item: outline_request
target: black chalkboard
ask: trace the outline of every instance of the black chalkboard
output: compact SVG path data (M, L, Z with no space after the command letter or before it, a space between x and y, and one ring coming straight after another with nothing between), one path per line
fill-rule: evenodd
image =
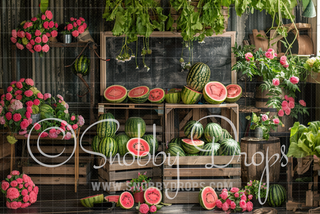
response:
M146 55L145 60L146 65L150 67L149 71L143 67L142 56L141 58L142 40L141 36L138 41L138 56L137 58L139 69L136 69L135 57L131 61L123 62L116 61L117 54L118 56L122 47L123 37L106 37L106 58L111 60L106 63L106 86L114 85L115 84L124 86L129 90L137 86L145 85L149 87L150 89L158 87L165 89L176 88L182 88L186 83L186 78L188 71L181 72L181 65L179 61L181 57L181 51L183 47L183 41L181 37L150 37L150 49L152 49L152 55ZM205 43L194 42L193 49L193 63L198 62L204 62L211 68L211 81L219 81L226 85L231 83L231 51L232 41L231 37L222 37L216 36L204 38ZM185 62L188 62L189 51L184 47L184 58ZM135 53L136 47L136 43L135 42L128 45Z

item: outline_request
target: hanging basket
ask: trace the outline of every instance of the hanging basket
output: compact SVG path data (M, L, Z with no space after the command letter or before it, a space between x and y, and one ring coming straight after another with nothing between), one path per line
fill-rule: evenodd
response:
M85 31L77 37L79 43L80 42L94 42L94 41L88 30Z

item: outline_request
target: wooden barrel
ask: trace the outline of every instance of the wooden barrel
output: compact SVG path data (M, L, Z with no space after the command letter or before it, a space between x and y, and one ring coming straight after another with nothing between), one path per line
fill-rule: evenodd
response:
M278 182L280 173L280 161L281 157L280 144L280 139L275 137L270 137L269 140L263 140L265 139L260 140L256 138L250 137L246 137L241 139L241 153L245 153L247 155L241 155L241 170L242 182L247 182L251 180L260 180L263 172L266 166L266 159L270 159L269 164L269 182ZM270 157L277 153L279 154L279 158L277 162L272 166L271 166L276 159L275 155L271 160ZM262 158L260 154L256 152L261 152L264 156L262 164L261 162ZM258 166L252 165L252 158L256 164L260 164ZM266 173L264 173L263 181L266 181ZM268 157L266 157L267 149L268 151ZM251 164L250 166L246 166L245 164Z
M261 109L261 114L263 113L270 112L269 117L271 117L276 116L278 111L277 110L276 108L272 108L272 106L268 107L267 104L267 102L270 97L270 96L266 95L268 94L268 91L264 90L263 92L257 85L256 92L256 107L259 109ZM294 122L292 117L290 116L285 115L279 119L283 122L283 125L281 126L279 125L275 132L273 129L271 129L270 133L290 133L289 128L292 127ZM284 95L280 98L284 99Z

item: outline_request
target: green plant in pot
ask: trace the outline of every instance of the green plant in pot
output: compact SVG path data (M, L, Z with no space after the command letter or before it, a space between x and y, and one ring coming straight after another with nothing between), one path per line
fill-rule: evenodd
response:
M126 181L128 182L127 186L130 187L129 191L131 191L133 193L135 202L138 203L144 203L144 191L149 187L149 183L151 180L151 178L149 178L146 176L147 172L144 172L142 175L139 171L137 178L134 178L130 181Z
M256 180L250 180L245 187L245 191L247 195L249 195L248 197L252 198L252 202L254 206L254 207L259 206L261 206L259 202L259 197L262 203L264 203L266 197L267 187L266 183L260 183L260 181Z

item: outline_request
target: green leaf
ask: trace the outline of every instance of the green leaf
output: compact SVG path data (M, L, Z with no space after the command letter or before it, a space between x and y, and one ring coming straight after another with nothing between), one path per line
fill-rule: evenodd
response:
M297 143L293 142L291 142L289 148L287 155L287 157L291 157L300 158L308 156L308 154L299 147Z
M40 9L42 13L46 13L45 12L47 9L49 4L49 0L41 0L40 3Z

